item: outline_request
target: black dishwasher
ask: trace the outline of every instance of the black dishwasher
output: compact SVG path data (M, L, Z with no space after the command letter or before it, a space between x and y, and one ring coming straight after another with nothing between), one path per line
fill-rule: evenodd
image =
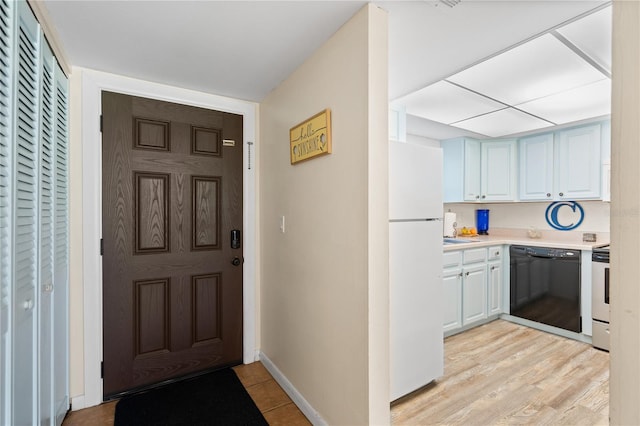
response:
M580 289L581 251L575 250L521 246L510 246L510 315L576 332L581 332L580 299Z

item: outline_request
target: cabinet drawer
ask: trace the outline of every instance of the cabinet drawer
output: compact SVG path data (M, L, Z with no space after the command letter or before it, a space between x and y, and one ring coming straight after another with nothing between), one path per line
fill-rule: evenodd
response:
M443 255L443 268L447 268L456 267L460 266L462 262L462 253L459 251L453 251L449 252L445 252Z
M503 258L502 254L503 248L502 246L494 246L488 248L488 260L497 260Z
M485 262L487 259L487 248L479 248L477 249L473 249L465 250L463 254L463 262L465 265L467 264L479 262Z

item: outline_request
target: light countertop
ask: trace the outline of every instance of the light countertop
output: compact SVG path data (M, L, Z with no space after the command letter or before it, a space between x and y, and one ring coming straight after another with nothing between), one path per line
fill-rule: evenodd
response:
M605 246L609 244L609 233L595 232L596 236L596 242L583 242L583 231L568 231L540 230L541 238L530 238L528 235L528 229L494 228L489 230L489 235L483 235L472 237L457 236L455 239L460 240L469 240L469 243L444 244L443 248L445 252L498 245L520 245L540 247L561 248L577 250L592 250L595 248Z

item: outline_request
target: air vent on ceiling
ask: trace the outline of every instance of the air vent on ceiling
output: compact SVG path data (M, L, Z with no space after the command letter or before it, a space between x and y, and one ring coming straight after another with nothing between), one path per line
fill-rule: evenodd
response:
M441 3L451 8L452 8L458 4L459 4L461 0L440 0L440 4Z

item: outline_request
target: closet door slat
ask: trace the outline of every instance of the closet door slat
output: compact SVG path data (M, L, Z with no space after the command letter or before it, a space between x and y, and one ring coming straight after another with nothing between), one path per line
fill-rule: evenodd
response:
M12 262L11 235L11 203L12 195L11 188L12 164L11 105L12 80L11 72L13 61L13 11L14 3L10 0L0 0L0 424L9 424L11 384L11 376L12 372L8 362L10 357L9 346L10 339L11 285L12 279L11 266Z
M11 424L37 424L39 407L38 400L38 320L39 300L38 283L40 270L38 250L39 236L38 222L39 218L39 135L40 59L40 28L27 3L22 1L16 1L16 43L14 101L14 121L15 157L13 163L14 192L13 197L13 240L14 244L12 305L11 344L12 383L11 402Z
M55 93L55 62L53 54L47 43L41 43L40 73L40 98L39 125L40 141L39 162L40 166L39 173L39 268L40 272L38 294L38 362L39 366L38 375L39 421L40 425L51 425L55 416L53 402L54 364L54 313L56 308L53 302L54 280L54 261L55 229L54 225L55 203Z
M61 424L69 406L69 348L68 339L69 321L68 317L69 305L69 210L69 137L68 122L69 106L68 81L61 68L57 65L55 75L55 167L55 209L54 278L54 342L64 342L64 344L56 344L54 348L54 380L53 399L56 418L56 424Z

